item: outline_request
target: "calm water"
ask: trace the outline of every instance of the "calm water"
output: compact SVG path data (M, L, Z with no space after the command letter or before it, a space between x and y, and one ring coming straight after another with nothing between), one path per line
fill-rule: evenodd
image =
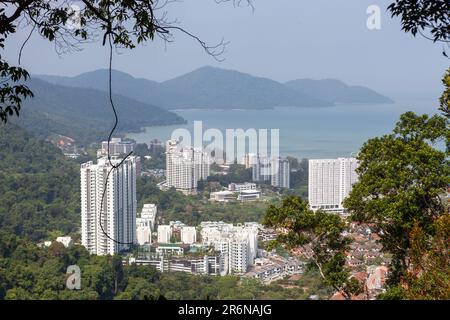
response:
M193 121L198 120L203 121L203 130L210 128L220 129L225 137L225 129L234 129L241 128L245 130L250 128L261 129L279 128L280 132L280 153L284 156L289 155L301 158L322 158L348 156L353 152L357 152L365 141L369 138L385 134L391 132L401 113L411 110L420 113L434 113L437 109L437 100L430 100L400 101L391 105L341 105L329 108L279 108L272 110L230 110L226 111L214 110L180 110L176 112L187 120L188 124L184 125L153 127L145 128L145 132L128 134L127 137L134 139L139 143L148 143L154 138L164 141L170 138L172 131L181 127L193 131Z

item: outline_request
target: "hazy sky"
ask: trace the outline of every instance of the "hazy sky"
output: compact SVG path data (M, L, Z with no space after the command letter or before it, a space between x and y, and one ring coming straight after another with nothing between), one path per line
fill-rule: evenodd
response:
M450 61L441 55L442 46L400 31L399 19L391 19L386 10L390 0L254 0L255 12L248 8L234 8L230 3L216 4L214 0L185 0L167 8L170 17L178 19L183 27L212 44L219 42L222 38L229 42L224 62L216 62L204 52L196 42L182 34L176 34L175 42L166 46L159 40L130 51L123 51L114 57L114 68L127 72L135 76L160 81L166 80L205 65L211 65L271 78L278 81L284 81L300 78L338 78L350 84L366 85L383 93L393 95L404 94L437 96L442 87L440 80ZM107 67L107 51L99 42L85 45L83 51L58 57L52 45L34 34L23 53L22 63L31 73L65 75L74 75L87 71ZM370 30L366 27L367 7L375 3L381 7L381 30ZM6 57L16 61L18 51L28 32L24 30L9 39Z

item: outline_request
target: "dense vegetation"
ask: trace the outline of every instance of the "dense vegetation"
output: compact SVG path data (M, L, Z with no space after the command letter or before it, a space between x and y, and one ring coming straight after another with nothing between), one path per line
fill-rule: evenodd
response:
M156 186L157 180L151 177L143 177L138 179L137 183L138 197L138 208L141 208L144 203L158 203L158 215L162 222L166 223L178 220L190 225L197 225L202 221L223 221L233 223L241 223L251 221L261 221L265 213L267 206L267 202L237 203L210 203L202 193L195 196L186 196L172 188L167 191L162 191Z
M214 163L211 168L212 174L207 178L207 182L218 182L221 186L226 187L231 183L241 183L248 182L252 181L252 169L250 168L246 169L244 165L236 164L231 164L228 171L226 175L219 172L213 173L215 168L220 170Z
M76 231L79 224L79 168L75 163L64 158L63 154L57 148L46 142L34 138L17 126L11 124L0 126L0 230L11 233L30 240L40 240L56 234L67 234Z
M114 122L114 118L108 98L107 93L91 89L71 88L45 82L39 79L34 79L28 83L36 96L31 99L27 99L23 106L24 112L22 116L14 121L35 135L46 139L50 134L55 133L71 137L76 140L78 144L86 144L92 142L98 142L106 139L110 128ZM185 122L181 117L171 112L121 96L115 94L114 101L120 120L118 127L118 132L137 131L146 126L175 124Z
M196 276L182 273L160 273L151 267L139 266L122 266L120 257L101 257L89 255L85 248L77 245L65 249L62 244L55 242L48 248L37 247L37 242L68 233L78 240L78 230L80 222L79 195L79 167L77 162L65 158L59 149L47 142L35 138L15 125L9 124L0 127L0 209L0 299L219 299L257 299L266 298L299 299L307 297L309 292L300 287L284 288L278 285L267 286L252 280L242 281L237 277ZM236 222L260 220L265 210L265 206L243 205L219 206L200 201L195 197L185 196L173 190L162 192L156 186L156 180L149 178L138 179L139 203L148 202L157 203L163 214L163 220L181 220L194 225L203 220L213 219ZM65 284L67 266L77 264L82 271L81 290L77 291L67 290ZM311 290L320 290L321 286L313 285Z
M122 266L122 258L115 256L90 256L83 246L76 245L66 249L62 244L54 242L49 248L39 248L35 245L12 235L6 235L1 231L0 238L0 299L164 299L306 299L311 294L319 294L323 297L327 296L327 290L318 279L316 274L308 274L302 279L289 282L290 287L282 285L287 281L282 281L278 284L266 285L254 280L242 280L234 276L221 277L192 275L184 273L160 273L154 267L133 265ZM77 264L81 270L81 290L66 290L66 272L68 265Z
M418 115L412 112L402 114L392 133L387 135L370 139L364 144L357 157L359 161L357 171L359 178L343 204L350 214L348 221L340 222L318 211L314 213L307 209L307 205L298 198L285 198L281 206L271 206L265 219L265 224L285 231L277 239L277 243L289 248L310 246L312 252L311 259L319 270L326 283L342 293L348 299L359 292L358 284L350 282L349 273L345 265L344 253L348 244L342 237L342 231L349 222L366 223L379 235L383 251L391 255L388 280L386 284L387 292L379 296L384 299L448 299L450 294L449 276L450 272L449 250L450 234L448 225L450 212L448 189L450 182L450 69L443 78L445 89L440 101L441 115Z

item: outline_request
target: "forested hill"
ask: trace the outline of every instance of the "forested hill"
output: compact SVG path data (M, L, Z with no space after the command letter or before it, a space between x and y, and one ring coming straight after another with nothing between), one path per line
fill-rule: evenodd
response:
M54 133L68 136L75 139L79 145L101 140L106 138L114 122L114 115L106 92L92 89L68 87L51 83L38 79L32 79L26 83L33 90L34 98L26 99L19 118L14 118L13 121L39 137L45 138ZM144 103L119 95L114 95L113 100L118 113L119 121L117 132L137 131L146 126L179 124L185 122L183 118L174 113L149 104Z
M359 86L351 86L341 81L332 79L322 80L299 79L285 83L281 83L268 78L258 77L237 71L211 67L203 67L163 82L158 82L134 77L129 74L113 69L112 83L114 92L145 103L150 103L168 109L198 108L221 109L237 108L242 109L263 109L283 106L294 107L327 107L342 103L392 103L392 100L367 87ZM83 73L74 77L39 75L34 76L49 82L66 86L81 88L91 88L107 92L109 70L104 69Z
M10 124L0 124L0 230L4 233L10 233L34 241L39 241L45 239L51 235L59 235L77 232L80 218L79 197L79 166L74 162L65 158L59 149L47 142L35 138L16 125Z

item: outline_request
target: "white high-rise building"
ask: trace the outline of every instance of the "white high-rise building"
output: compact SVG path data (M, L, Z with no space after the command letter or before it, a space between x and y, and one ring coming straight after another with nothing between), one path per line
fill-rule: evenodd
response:
M261 182L270 181L272 172L271 167L271 163L270 158L266 157L268 156L257 154L259 155L254 155L250 157L250 162L252 169L252 180L256 182Z
M288 160L280 157L275 157L271 158L264 155L259 154L257 155L249 156L250 158L249 163L251 163L252 171L252 180L256 182L270 182L272 186L279 188L290 188L290 165Z
M358 166L357 158L339 158L337 159L313 159L309 160L308 198L310 207L314 210L321 209L329 211L343 212L342 202L347 197L351 190L354 183L358 181L358 176L355 170Z
M271 185L278 188L290 188L290 165L288 160L287 159L277 158L279 159L275 159L272 163L272 170Z
M158 243L162 243L162 244L166 243L170 243L170 242L172 235L172 227L169 225L159 225L157 230L158 236Z
M197 239L197 232L195 227L183 226L181 229L181 242L184 244L192 244L196 243Z
M81 165L81 229L82 243L91 254L104 255L108 254L112 255L129 248L129 244L136 243L136 157L129 157L118 167L111 170L111 165L107 158L99 158L96 165L91 161ZM118 165L122 159L114 158L110 160L113 165ZM108 182L105 190L106 178L110 171ZM101 204L103 196L103 207Z
M156 204L144 204L141 213L141 218L146 219L150 221L150 226L152 230L154 229L157 212L157 208Z
M151 239L152 233L151 222L149 219L141 218L136 218L136 225L137 243L140 245L146 245L151 244Z
M188 146L182 146L175 140L169 140L166 144L166 182L168 187L173 187L186 194L196 193L197 187L198 180L206 180L210 173L210 159L206 152L202 150Z
M248 154L245 154L240 163L244 165L246 169L251 168L252 168L253 161L255 161L256 157L256 155L251 153L246 153Z

